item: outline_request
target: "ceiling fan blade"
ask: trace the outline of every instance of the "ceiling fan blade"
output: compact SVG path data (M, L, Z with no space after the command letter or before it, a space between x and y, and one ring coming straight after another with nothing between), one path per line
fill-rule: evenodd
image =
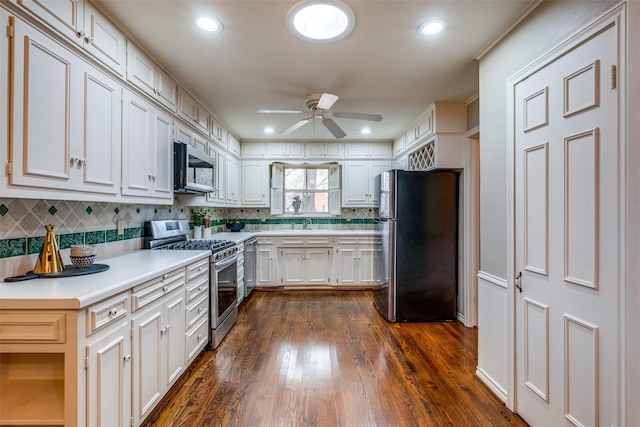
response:
M275 113L294 114L302 114L306 113L306 111L292 110L274 110L266 109L262 109L257 111L259 113Z
M335 95L327 93L323 93L320 98L317 105L318 108L326 110L331 108L335 102L339 99L339 97Z
M295 123L287 128L281 132L280 131L280 135L287 135L301 127L310 121L309 117L308 119L303 119Z
M342 138L347 135L346 134L337 124L336 122L331 119L325 118L323 118L322 121L323 125L332 133L335 138Z
M373 121L381 121L383 117L379 114L356 113L350 112L334 112L331 114L335 117L353 119Z

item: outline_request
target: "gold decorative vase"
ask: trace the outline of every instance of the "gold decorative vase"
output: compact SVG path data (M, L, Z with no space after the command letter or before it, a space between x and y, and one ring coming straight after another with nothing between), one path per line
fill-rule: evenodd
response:
M38 259L32 273L39 274L57 273L63 271L64 271L64 266L53 231L53 225L50 224L45 226L47 231Z

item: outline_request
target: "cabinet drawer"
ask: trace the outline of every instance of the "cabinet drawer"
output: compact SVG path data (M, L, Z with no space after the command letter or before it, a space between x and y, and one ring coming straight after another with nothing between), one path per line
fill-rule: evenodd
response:
M209 326L208 319L204 317L198 325L194 327L194 329L186 334L186 356L187 360L189 360L199 353L200 350L207 344L208 340L208 330Z
M66 314L61 312L14 311L4 311L0 313L0 343L66 343Z
M296 245L296 246L305 244L304 243L304 237L302 236L286 236L288 237L283 237L278 240L280 240L279 244L282 245Z
M209 257L205 259L197 262L190 265L186 267L186 281L188 282L204 274L208 275L209 271L209 263L210 265Z
M329 237L327 236L314 236L310 237L306 237L304 242L308 245L315 245L320 244L325 245L329 244Z
M364 236L354 236L350 237L340 237L338 240L338 244L368 244L381 243L381 239L376 239L372 237Z
M185 284L185 269L181 268L165 274L162 276L134 288L132 296L132 311L135 311L149 304L174 290L179 288Z
M195 282L194 284L188 283L186 290L186 303L188 304L201 296L201 295L208 294L209 286L209 276L203 277Z
M129 294L125 293L109 299L103 302L93 305L86 309L86 320L87 318L86 332L87 336L104 327L115 322L120 319L125 318L129 310Z
M207 318L209 302L208 296L205 296L195 303L187 308L186 313L186 328L188 329L196 323L203 317Z
M257 240L257 244L265 245L269 245L273 244L273 238L260 238L258 239Z

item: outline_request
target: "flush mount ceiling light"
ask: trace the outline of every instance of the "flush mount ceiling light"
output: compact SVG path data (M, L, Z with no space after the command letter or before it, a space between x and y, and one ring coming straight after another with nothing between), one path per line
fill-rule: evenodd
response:
M218 33L222 31L223 27L222 23L218 20L214 18L206 17L201 17L196 20L197 26L203 30L210 32Z
M305 41L313 43L331 43L342 39L349 35L355 26L355 17L352 10L345 4L336 0L303 0L291 8L287 16L287 24L290 31L297 37Z
M446 27L446 21L439 19L434 19L428 21L424 23L418 27L418 33L422 35L434 35L439 33L443 31Z

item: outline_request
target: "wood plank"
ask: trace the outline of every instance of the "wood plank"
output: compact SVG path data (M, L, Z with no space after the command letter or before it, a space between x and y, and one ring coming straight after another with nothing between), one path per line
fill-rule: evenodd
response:
M468 328L459 323L412 323L390 324L375 311L370 291L299 291L293 292L254 292L242 304L238 322L217 350L202 352L192 366L145 422L144 426L367 426L527 426L525 422L506 408L475 376L477 360L477 330Z

